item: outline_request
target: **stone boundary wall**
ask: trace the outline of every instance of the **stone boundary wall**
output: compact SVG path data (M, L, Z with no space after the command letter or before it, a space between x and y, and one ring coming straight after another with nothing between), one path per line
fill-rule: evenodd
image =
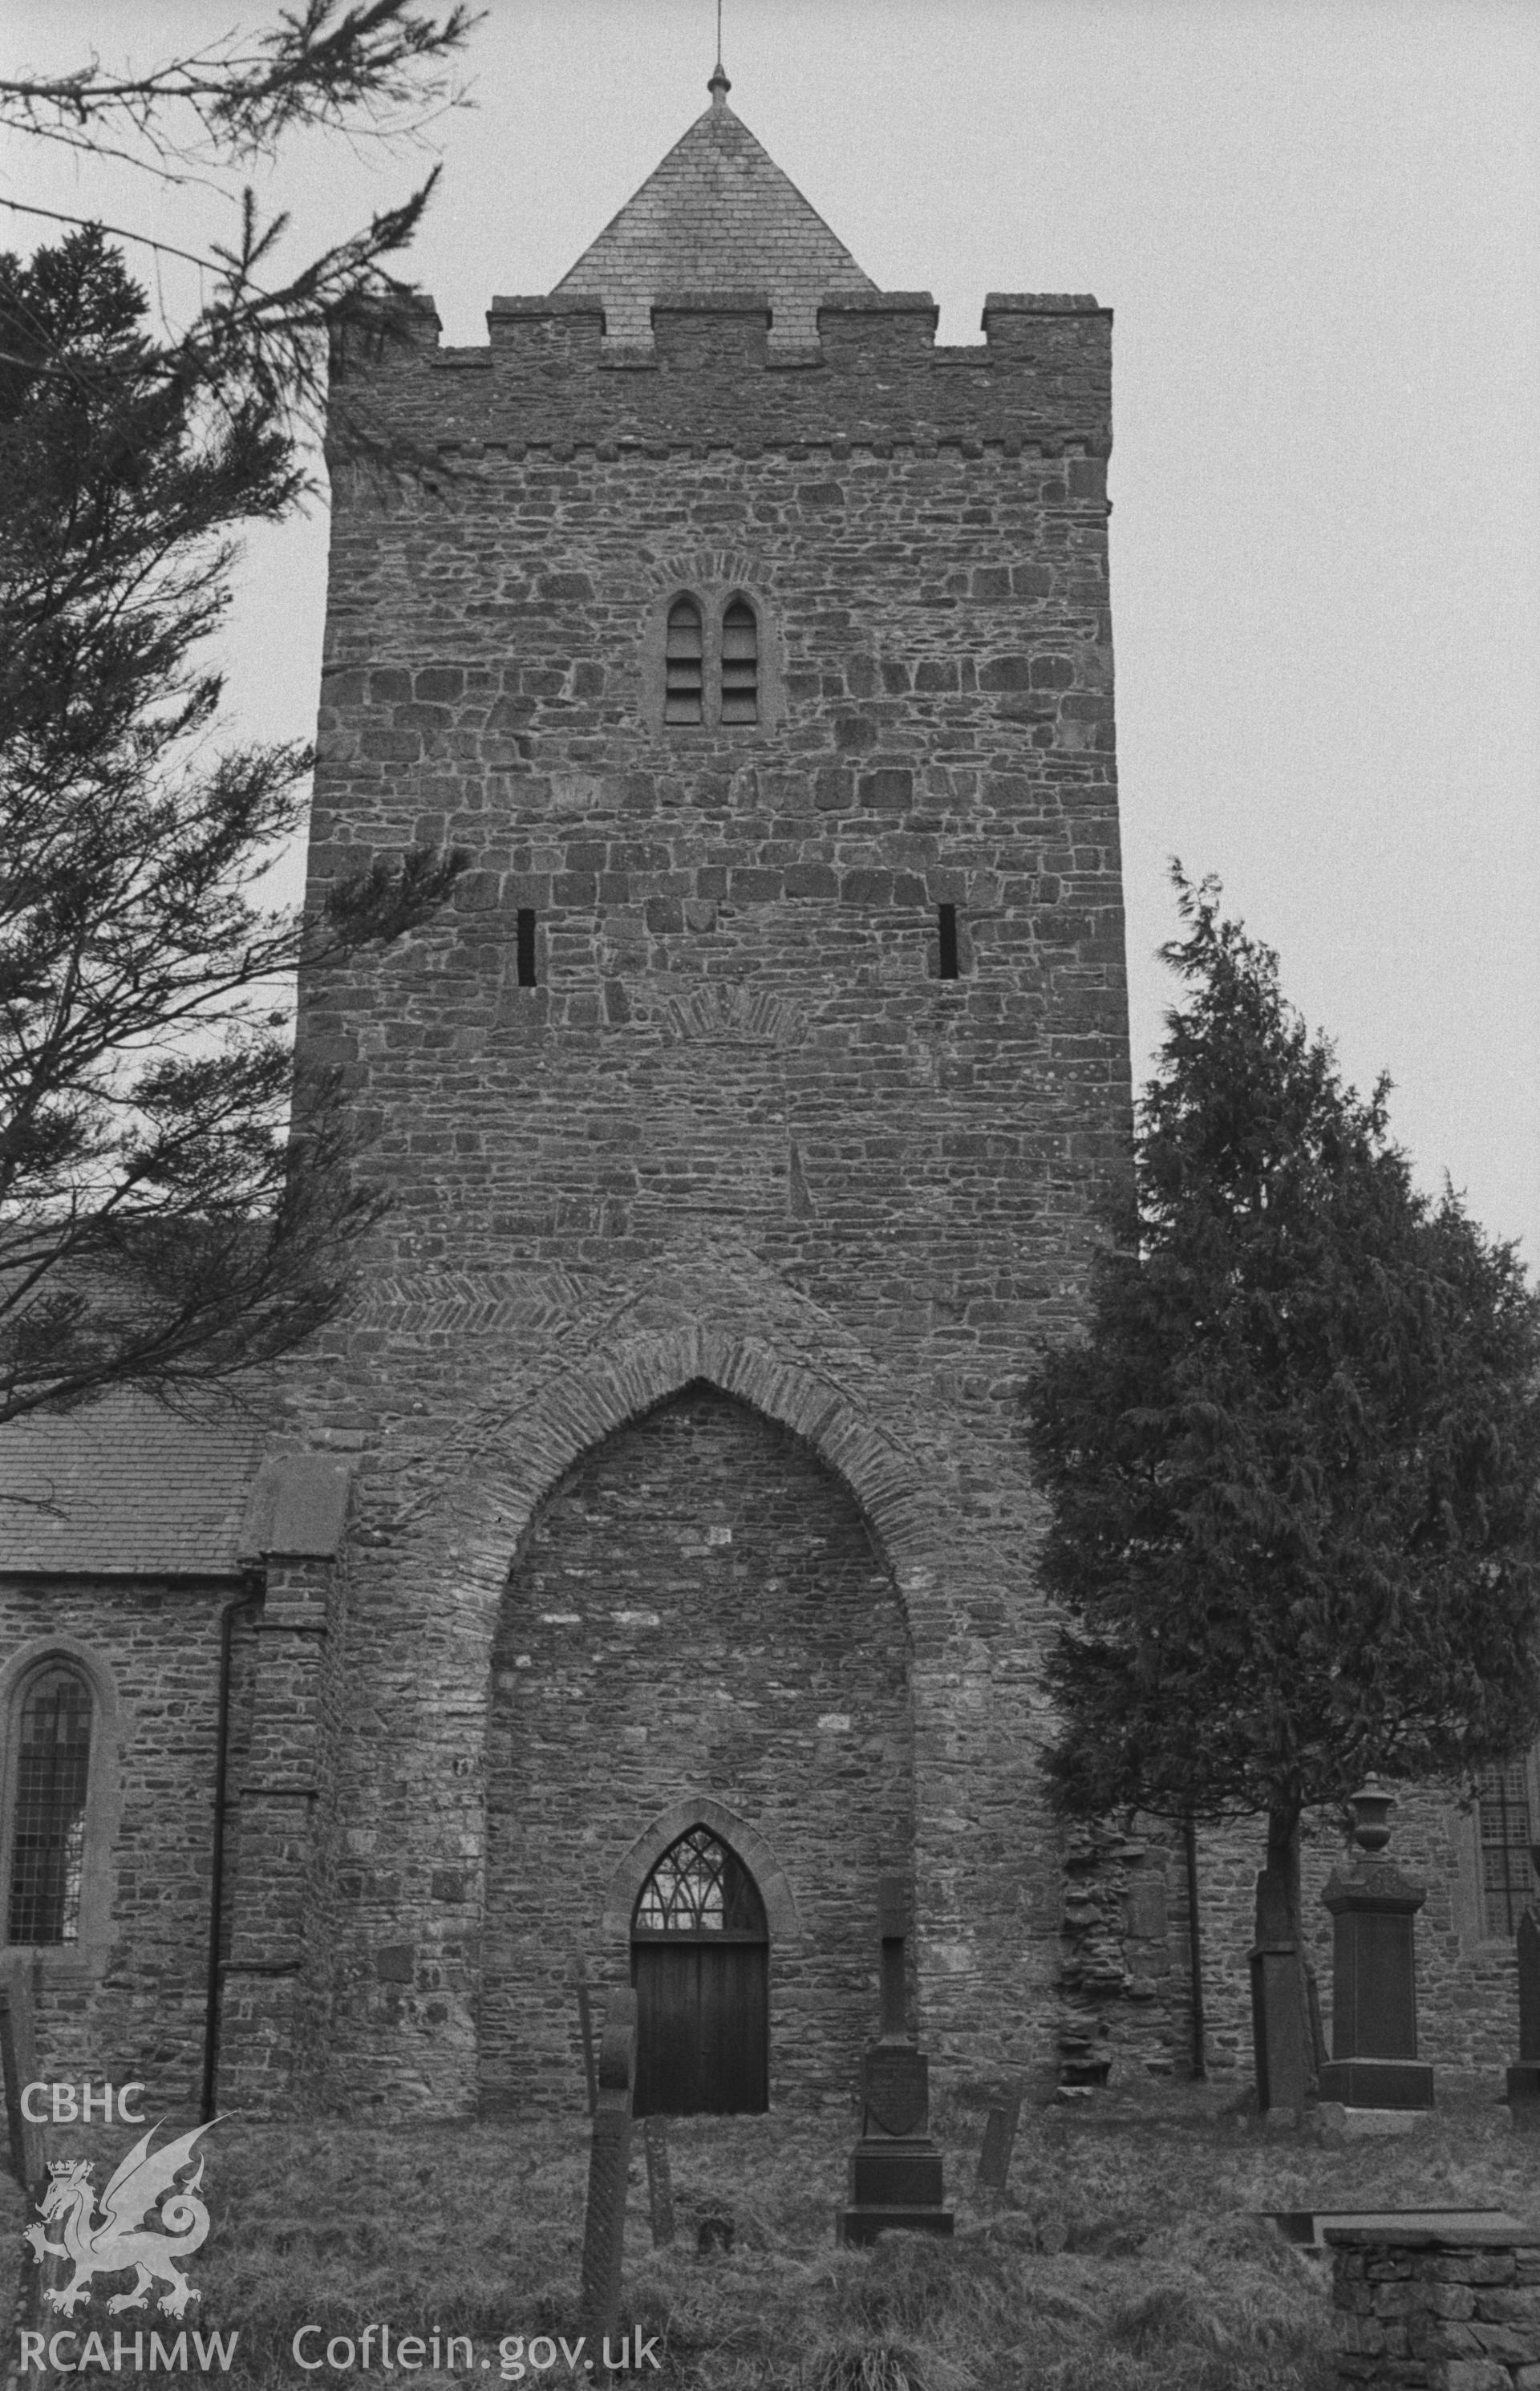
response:
M1540 2391L1540 2222L1507 2229L1492 2226L1405 2231L1391 2238L1375 2229L1327 2229L1326 2239L1333 2253L1338 2382L1344 2386L1395 2386L1395 2391Z

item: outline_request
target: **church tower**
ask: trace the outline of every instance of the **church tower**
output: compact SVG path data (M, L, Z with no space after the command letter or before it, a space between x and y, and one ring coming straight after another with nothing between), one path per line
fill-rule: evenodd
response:
M402 345L340 360L349 405L439 461L425 476L337 467L311 886L422 842L459 844L472 859L442 914L397 947L313 976L302 991L302 1053L343 1070L369 1175L391 1196L353 1311L292 1373L293 1440L315 1487L351 1472L349 1527L272 1539L220 2053L223 2104L283 2106L306 2084L356 2107L445 2113L581 2098L574 1971L639 1986L641 2108L737 2110L845 2098L875 2015L877 1880L912 1884L914 2015L938 2074L985 2078L1052 2061L1060 1960L1060 1849L1041 1785L1043 1624L1017 1390L1036 1350L1077 1320L1099 1215L1125 1166L1129 1094L1107 583L1109 315L1090 297L990 295L979 344L938 348L928 294L878 291L734 113L718 67L706 111L550 295L493 300L487 347L446 348L426 305ZM265 1783L310 1791L263 1818Z

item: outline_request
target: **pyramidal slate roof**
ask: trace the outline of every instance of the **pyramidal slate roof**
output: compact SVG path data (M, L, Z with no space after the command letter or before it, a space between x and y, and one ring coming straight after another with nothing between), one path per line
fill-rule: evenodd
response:
M651 308L663 292L767 291L772 314L771 338L777 344L815 341L817 304L826 291L872 292L876 287L725 100L729 83L719 65L710 81L712 103L557 285L556 293L601 298L609 339L645 343L652 336Z
M247 1414L224 1405L197 1419L174 1414L143 1393L123 1389L63 1415L28 1415L0 1428L0 1573L226 1574L238 1567L241 1525L264 1444L264 1428Z

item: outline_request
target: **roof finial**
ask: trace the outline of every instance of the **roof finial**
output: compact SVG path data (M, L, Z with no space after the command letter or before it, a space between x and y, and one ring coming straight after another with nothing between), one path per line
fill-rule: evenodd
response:
M711 95L713 107L718 109L725 106L726 97L731 86L722 63L722 0L718 0L717 12L718 23L717 61L707 87Z

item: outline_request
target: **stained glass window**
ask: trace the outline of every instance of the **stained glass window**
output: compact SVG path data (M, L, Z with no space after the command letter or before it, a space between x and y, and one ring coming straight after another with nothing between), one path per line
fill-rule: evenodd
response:
M656 1862L638 1898L633 1931L640 1933L742 1936L766 1940L767 1927L762 1902L751 1876L729 1847L702 1827L681 1835Z
M1485 1932L1492 1936L1514 1934L1525 1908L1537 1897L1536 1880L1530 1855L1532 1826L1525 1764L1521 1761L1483 1770L1480 1778L1478 1803L1481 1837L1482 1897Z
M74 1942L78 1937L91 1728L91 1701L88 1688L76 1672L56 1665L33 1679L22 1701L15 1785L6 1938L14 1945L55 1945Z

